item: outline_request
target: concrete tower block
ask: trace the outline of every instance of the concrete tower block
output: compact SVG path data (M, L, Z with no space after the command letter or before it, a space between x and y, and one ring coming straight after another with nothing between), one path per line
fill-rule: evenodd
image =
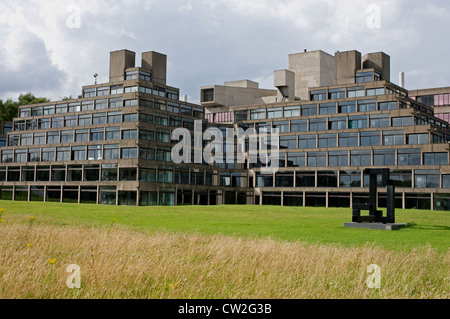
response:
M353 50L354 51L338 52L335 53L335 85L342 85L355 83L355 72L361 69L361 53L357 51Z
M381 80L390 81L390 56L382 52L378 52L374 53L370 53L365 55L362 59L362 69L375 69L381 76Z
M151 51L142 53L142 68L152 71L152 82L157 83L164 85L166 84L167 76L167 56L157 52Z
M295 100L295 73L291 71L287 70L278 70L274 72L274 86L278 88L277 100L280 101L284 98L288 100Z
M135 68L135 52L127 50L120 50L118 51L114 51L110 53L110 82L123 81L124 77L125 69L130 68Z

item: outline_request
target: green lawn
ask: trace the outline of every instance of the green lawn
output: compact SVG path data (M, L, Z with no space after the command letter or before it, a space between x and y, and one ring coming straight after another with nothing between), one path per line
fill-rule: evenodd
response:
M253 237L269 237L290 241L305 241L311 243L353 245L362 246L368 243L394 250L408 250L428 245L442 252L448 251L450 240L450 212L414 210L396 210L397 222L410 224L407 228L397 231L384 231L352 229L344 227L344 223L351 221L351 210L347 208L316 208L261 206L192 206L170 207L136 207L23 202L0 201L0 208L6 209L2 218L7 222L27 221L27 217L34 216L37 222L61 225L79 225L109 227L113 224L113 217L117 218L117 224L128 226L136 230L149 232L162 231L174 231L197 232L203 234L219 234Z

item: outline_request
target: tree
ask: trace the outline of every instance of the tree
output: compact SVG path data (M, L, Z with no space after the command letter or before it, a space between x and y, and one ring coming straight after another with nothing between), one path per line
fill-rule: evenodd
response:
M35 97L32 93L20 94L17 103L11 99L9 99L4 102L0 99L0 122L8 121L12 121L16 117L18 117L18 110L19 106L26 105L42 103L50 102L50 100L46 98L41 97L39 98Z

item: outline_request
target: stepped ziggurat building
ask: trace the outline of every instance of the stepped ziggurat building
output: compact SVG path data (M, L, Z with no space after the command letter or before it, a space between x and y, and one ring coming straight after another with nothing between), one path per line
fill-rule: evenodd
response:
M396 188L395 203L397 208L412 208L448 210L450 205L450 170L449 159L450 123L449 88L426 89L411 91L390 82L390 57L381 51L363 56L358 51L336 52L334 56L321 51L305 52L289 55L289 69L274 72L274 89L260 89L258 83L246 80L201 87L201 106L180 99L179 89L166 85L167 56L156 52L142 52L141 67L135 67L136 53L126 50L110 52L110 83L83 86L82 98L20 107L12 128L6 130L6 146L1 148L0 183L0 200L88 203L118 205L189 205L254 204L296 206L349 207L369 200L369 179L363 174L366 168L389 168L393 179L401 184ZM245 161L239 162L235 159L211 163L190 161L175 163L170 153L178 142L171 133L178 128L184 128L194 135L198 128L203 132L212 127L224 132L228 129L253 129L257 132L279 132L277 170L272 172L264 169L269 163L249 161L252 139L245 137ZM386 205L386 190L379 187L378 206ZM235 141L222 144L224 149L237 149ZM202 140L201 148L208 144Z

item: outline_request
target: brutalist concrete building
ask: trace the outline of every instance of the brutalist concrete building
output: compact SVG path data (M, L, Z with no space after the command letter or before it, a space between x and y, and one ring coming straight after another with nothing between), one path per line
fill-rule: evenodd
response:
M274 72L274 89L261 89L258 83L249 80L233 81L201 88L201 105L191 104L180 98L179 90L166 84L167 57L157 52L143 52L140 67L135 66L135 52L124 50L110 53L110 82L82 87L82 98L21 107L12 131L7 133L7 146L1 149L0 182L0 200L45 201L128 205L186 205L251 204L298 206L347 207L368 200L368 178L363 174L365 167L390 168L392 178L401 184L396 189L396 207L448 210L450 203L450 176L449 153L450 130L448 121L450 88L438 88L408 92L400 82L398 86L390 82L390 56L380 52L363 55L359 51L337 52L333 55L321 51L305 52L289 55L289 68ZM178 141L172 140L172 130L182 127L194 132L195 122L200 120L202 132L211 127L262 130L268 132L279 131L278 170L268 174L261 163L229 161L222 163L173 163L170 151ZM381 187L378 194L378 205L382 208L387 198ZM223 145L232 148L237 145Z

